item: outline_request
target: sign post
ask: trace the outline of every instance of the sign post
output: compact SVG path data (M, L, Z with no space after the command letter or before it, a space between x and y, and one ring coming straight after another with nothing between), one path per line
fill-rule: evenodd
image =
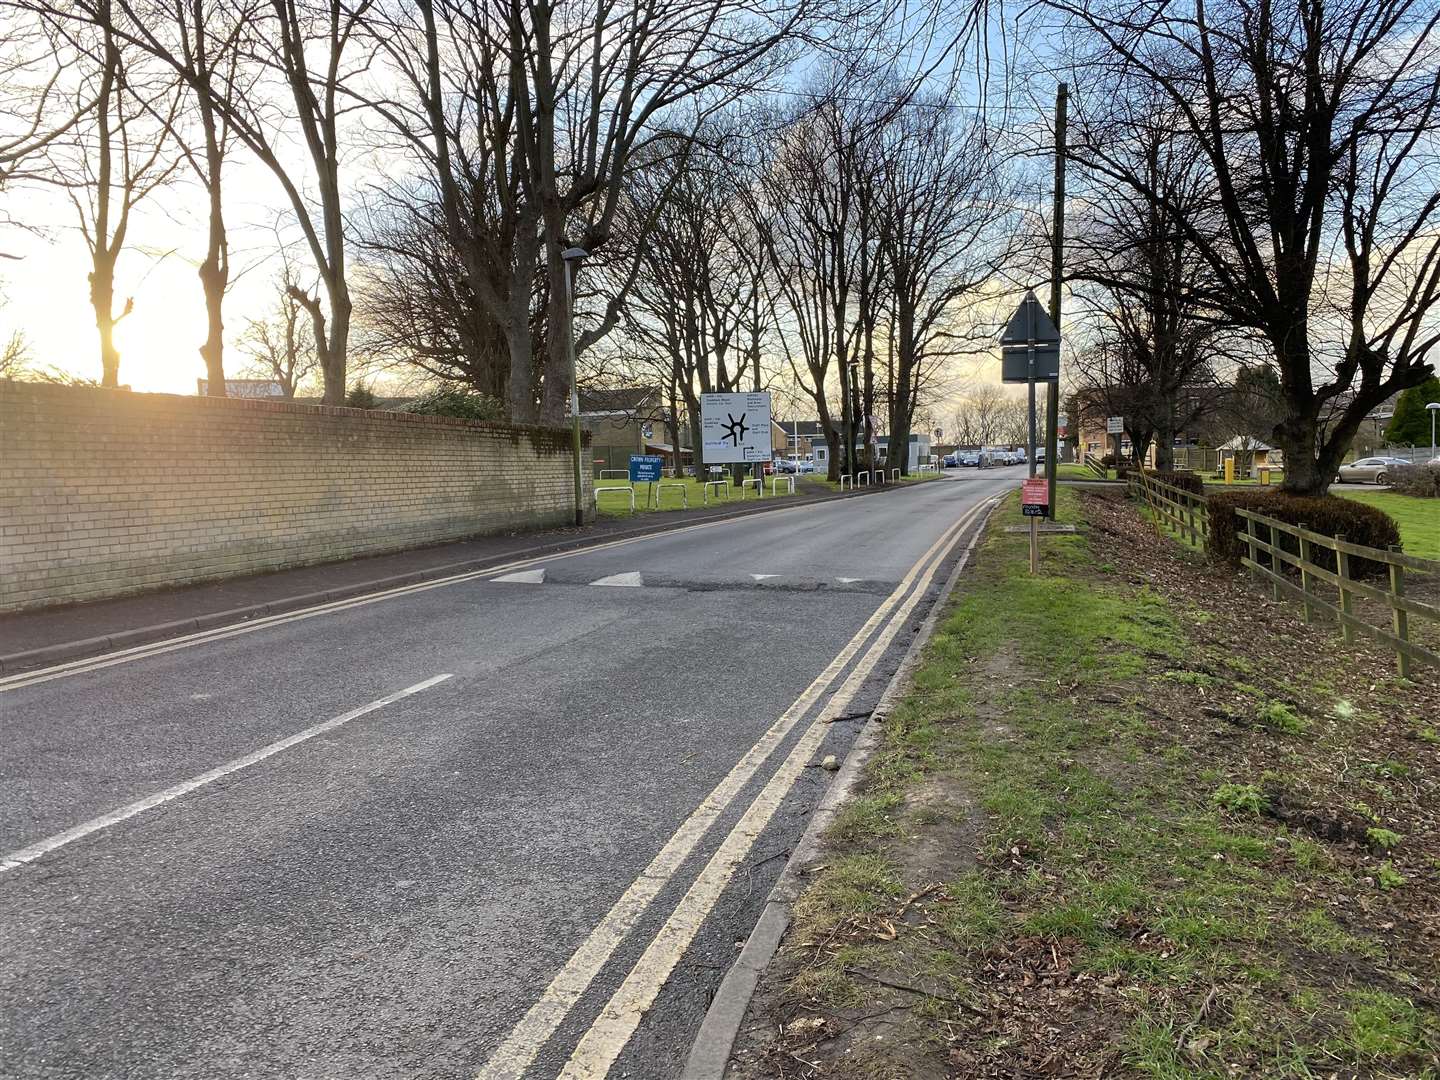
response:
M1022 509L1030 523L1030 561L1032 573L1038 572L1038 521L1041 516L1053 516L1049 495L1049 480L1036 477L1037 412L1036 407L1036 382L1047 382L1050 401L1058 392L1060 344L1060 334L1053 321L1041 306L1033 291L1027 291L1000 338L1002 357L1002 381L1008 383L1026 383L1028 388L1028 478L1022 498ZM1054 476L1056 452L1047 449L1047 476Z
M701 394L701 443L703 460L706 465L732 463L762 466L771 456L771 395L767 392Z
M1118 474L1121 458L1121 439L1124 429L1124 416L1113 416L1107 418L1107 434L1114 437L1114 457Z
M662 457L658 456L632 454L629 458L629 480L632 486L638 483L647 483L651 486L647 490L647 507L653 501L656 490L654 486L662 478L664 461Z

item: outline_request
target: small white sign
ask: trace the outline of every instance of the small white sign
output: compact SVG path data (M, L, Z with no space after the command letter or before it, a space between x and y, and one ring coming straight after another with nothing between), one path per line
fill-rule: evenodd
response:
M703 460L707 464L766 461L771 457L771 399L769 393L701 394L701 437Z
M1124 430L1124 418L1120 416L1115 416L1107 418L1107 434L1122 434Z

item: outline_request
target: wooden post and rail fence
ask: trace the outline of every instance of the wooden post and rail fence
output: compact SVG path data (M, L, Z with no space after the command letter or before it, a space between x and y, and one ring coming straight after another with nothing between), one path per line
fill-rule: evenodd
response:
M1440 607L1406 596L1406 570L1440 576L1440 562L1404 554L1399 548L1381 549L1350 543L1342 536L1333 537L1244 508L1234 510L1242 526L1237 532L1246 549L1240 561L1260 580L1269 584L1275 601L1288 597L1300 600L1307 624L1323 616L1339 624L1344 642L1355 641L1357 633L1367 635L1395 654L1398 674L1408 678L1414 662L1440 667L1440 653L1416 641L1411 626L1411 618L1440 624ZM1129 489L1149 506L1158 532L1163 524L1192 546L1203 546L1211 528L1208 498L1163 482L1145 473L1131 472ZM1377 626L1357 614L1356 597L1368 600L1389 608L1389 626ZM1384 585L1356 579L1354 560L1365 560L1385 567ZM1316 562L1320 550L1333 554L1334 568ZM1334 589L1332 600L1318 591ZM1284 538L1289 536L1295 550L1287 549Z

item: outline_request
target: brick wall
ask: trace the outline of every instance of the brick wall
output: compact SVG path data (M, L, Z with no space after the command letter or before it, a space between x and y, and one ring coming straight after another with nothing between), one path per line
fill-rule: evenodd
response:
M565 524L573 520L572 457L568 431L268 401L187 397L0 381L0 611L91 599L188 582L382 552L505 530Z

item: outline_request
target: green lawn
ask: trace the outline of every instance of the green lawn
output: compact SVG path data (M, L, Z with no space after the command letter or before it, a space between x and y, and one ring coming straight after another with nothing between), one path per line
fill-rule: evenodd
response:
M651 484L635 484L636 513L671 512L680 511L686 508L678 489L666 487L662 507L650 506ZM598 513L607 516L629 516L629 506L623 495L602 495L598 503ZM703 507L702 484L690 476L681 481L667 477L663 482L668 485L683 482L689 510ZM796 479L795 494L812 493L825 486L824 481L805 476ZM712 488L710 506L718 502L738 504L741 500L740 487L732 483L728 499L718 496ZM624 486L629 482L623 479L616 478L595 481L595 487L600 490ZM745 502L756 502L753 485L745 491ZM766 478L764 489L766 499L772 498L770 478ZM779 486L780 498L790 498L783 480Z
M1062 463L1057 467L1056 480L1096 480L1101 479L1095 472L1081 465L1074 463ZM1113 470L1107 470L1106 478L1113 478Z
M1358 489L1336 492L1342 496L1377 507L1392 517L1400 529L1403 548L1406 553L1424 558L1440 559L1440 500L1398 494L1393 492Z

